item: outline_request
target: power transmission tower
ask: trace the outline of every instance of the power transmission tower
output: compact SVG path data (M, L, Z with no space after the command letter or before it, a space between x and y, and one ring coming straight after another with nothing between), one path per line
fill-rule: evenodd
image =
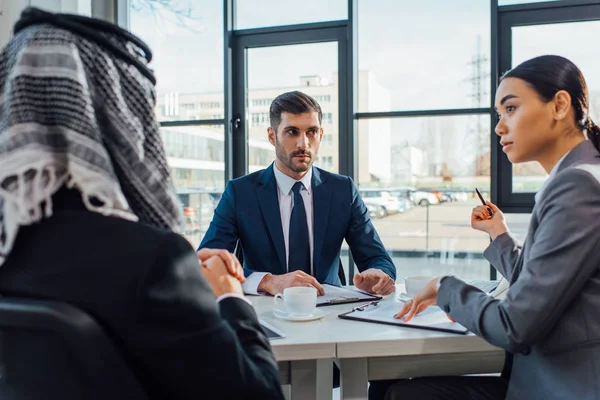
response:
M478 34L476 41L476 49L472 61L468 64L471 69L471 76L465 80L471 83L471 92L470 96L473 108L483 108L487 106L489 81L489 57L481 51L481 38ZM466 136L466 144L465 148L472 150L474 165L474 176L489 175L490 168L489 161L489 157L484 156L489 153L489 146L488 135L485 134L486 130L483 123L483 115L475 115L470 118L468 132Z

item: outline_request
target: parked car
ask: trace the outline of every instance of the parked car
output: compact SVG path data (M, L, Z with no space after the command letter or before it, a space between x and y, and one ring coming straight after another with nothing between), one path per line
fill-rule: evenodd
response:
M441 203L437 196L433 193L411 187L395 187L387 190L398 198L406 198L410 200L414 205L424 206Z
M450 196L445 195L443 192L436 188L421 188L422 191L427 192L433 194L437 199L439 204L440 203L451 201L449 197Z
M400 206L399 211L403 213L409 210L413 207L413 205L412 201L408 198L402 197L398 197L399 204Z
M184 213L185 224L184 231L184 236L194 237L200 234L200 225L198 224L198 220L195 209L191 207L185 207L183 211Z
M465 201L467 200L469 196L465 190L459 189L444 189L444 194L450 198L450 201Z
M359 192L364 202L367 206L371 206L375 208L374 217L381 218L391 214L396 214L405 210L400 211L402 207L398 198L392 195L386 189L361 189Z
M193 222L187 222L188 226L197 224L198 234L203 235L207 230L211 220L216 206L213 199L212 192L201 189L196 189L178 188L177 190L178 196L184 208L184 214L187 212Z
M451 193L444 191L441 192L441 202L450 202L454 201L454 199Z
M369 214L370 219L371 218L378 218L378 208L373 205L369 204L365 204Z

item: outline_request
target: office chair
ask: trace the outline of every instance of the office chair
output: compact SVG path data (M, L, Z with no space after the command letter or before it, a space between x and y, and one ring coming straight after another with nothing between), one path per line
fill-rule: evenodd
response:
M243 252L242 247L239 240L238 240L235 247L234 252L234 254L238 259L241 265L243 266ZM343 267L343 265L341 260L340 258L339 263L338 276L340 280L342 286L345 286L347 282Z
M142 387L113 344L93 318L82 311L67 304L51 301L45 301L0 297L0 400L73 399L127 399L144 400L148 399Z

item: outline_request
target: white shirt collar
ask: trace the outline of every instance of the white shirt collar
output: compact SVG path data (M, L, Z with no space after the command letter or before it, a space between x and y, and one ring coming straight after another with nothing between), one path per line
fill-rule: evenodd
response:
M280 171L274 162L273 169L278 188L283 194L287 196L290 192L293 186L297 181ZM312 174L312 166L301 180L302 183L310 196L312 190L311 186Z
M569 150L558 162L557 162L551 171L548 177L534 196L535 200L535 203L539 203L543 195L543 194L547 187L549 183L556 175L558 171L558 169L561 163L564 159L570 152Z

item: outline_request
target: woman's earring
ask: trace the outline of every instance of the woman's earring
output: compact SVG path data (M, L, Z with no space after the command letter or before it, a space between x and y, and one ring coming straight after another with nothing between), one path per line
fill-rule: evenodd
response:
M558 117L560 120L562 118L562 114L558 114L557 118Z

